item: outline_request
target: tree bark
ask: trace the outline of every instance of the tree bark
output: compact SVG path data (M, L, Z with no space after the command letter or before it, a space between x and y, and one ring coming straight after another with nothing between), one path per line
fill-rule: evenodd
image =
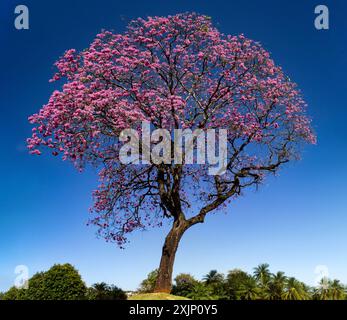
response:
M170 293L172 288L172 275L175 256L178 246L180 240L183 234L188 228L188 222L184 219L178 218L174 222L172 228L166 237L162 251L162 254L155 287L153 292L161 292Z

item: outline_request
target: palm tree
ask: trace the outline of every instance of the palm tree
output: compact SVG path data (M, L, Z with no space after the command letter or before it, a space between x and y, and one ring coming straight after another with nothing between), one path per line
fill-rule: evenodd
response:
M283 295L282 294L283 299L288 300L306 300L308 297L308 293L307 293L302 285L302 283L293 277L289 277L287 281Z
M207 285L204 283L200 282L196 282L191 290L187 295L187 297L193 300L214 300L217 298L213 295L212 288L208 285Z
M255 300L260 298L261 296L261 290L257 285L257 281L251 276L244 280L238 293L239 295L242 300Z
M92 288L93 287L97 292L103 292L107 290L108 289L108 285L104 282L100 282L102 283L97 283L93 284Z
M203 277L204 282L208 285L213 284L220 283L224 281L224 277L223 274L217 272L217 270L211 270L210 272Z
M344 298L345 294L345 290L343 286L340 282L341 281L334 279L336 280L331 281L330 284L330 297L334 300L341 300Z
M284 274L284 272L279 271L271 277L270 281L268 283L264 293L264 298L271 300L281 300L284 292L284 290L286 283L287 278Z
M313 288L302 282L301 281L301 285L304 295L305 295L307 300L309 300L313 298L314 288Z
M269 264L265 263L263 263L254 268L254 276L256 280L257 280L261 287L266 288L268 284L271 277L271 274L269 270Z
M317 288L315 292L315 296L320 300L329 300L330 298L330 289L331 279L330 281L327 277L323 277L320 281Z

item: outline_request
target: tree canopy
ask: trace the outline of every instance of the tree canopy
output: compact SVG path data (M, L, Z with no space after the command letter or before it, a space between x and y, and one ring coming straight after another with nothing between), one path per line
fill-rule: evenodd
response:
M274 62L260 44L241 35L237 36L223 35L213 25L209 17L192 13L164 17L151 17L132 21L123 35L103 30L88 48L80 52L73 49L68 50L56 64L58 71L51 81L66 79L62 89L54 91L47 104L36 114L29 118L34 125L32 137L28 139L28 146L33 154L40 154L42 147L51 148L54 155L62 154L63 158L73 161L79 169L89 162L100 167L101 184L94 194L95 200L94 211L97 215L92 220L104 237L121 245L125 242L127 233L139 228L161 224L162 218L169 217L175 218L183 213L195 215L189 221L190 225L203 221L206 214L219 207L232 197L240 195L243 188L260 183L267 173L276 171L281 165L298 156L299 147L302 142L315 143L315 137L310 126L310 120L305 114L305 103L297 87ZM154 128L228 129L228 155L227 172L221 176L208 176L205 167L184 166L173 164L122 165L118 159L120 134L123 129L130 128L139 129L142 121L149 121ZM198 214L193 209L193 203L199 207Z

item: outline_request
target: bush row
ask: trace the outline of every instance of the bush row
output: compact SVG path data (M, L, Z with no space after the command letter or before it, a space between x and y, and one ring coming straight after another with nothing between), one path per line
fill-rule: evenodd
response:
M56 264L47 271L37 273L29 279L27 289L23 288L11 287L7 292L0 294L0 299L7 300L123 300L127 298L126 293L121 289L113 285L108 285L105 283L98 283L88 288L75 268L70 264Z

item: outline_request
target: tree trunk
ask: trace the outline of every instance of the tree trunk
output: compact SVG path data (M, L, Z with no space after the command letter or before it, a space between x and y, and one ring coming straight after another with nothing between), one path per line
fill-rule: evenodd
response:
M161 292L170 293L172 288L172 278L173 266L175 258L176 251L178 247L179 242L183 234L187 230L188 226L187 222L183 219L177 218L179 219L175 220L172 228L166 237L162 251L162 254L155 287L154 292Z

